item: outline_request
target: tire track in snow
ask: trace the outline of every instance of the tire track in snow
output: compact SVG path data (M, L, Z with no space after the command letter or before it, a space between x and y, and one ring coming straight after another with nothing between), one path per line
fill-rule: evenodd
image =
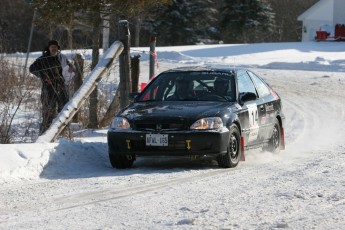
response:
M45 187L53 189L56 187L61 187L64 183L64 181L36 183L31 184L32 187L25 185L25 190L20 186L2 191L3 194L8 196L18 200L15 206L5 205L0 209L0 223L5 223L1 220L7 218L5 217L13 214L22 216L26 216L28 214L33 213L32 210L37 210L34 212L42 213L47 212L56 212L95 204L112 200L120 199L151 192L162 189L171 187L177 185L188 183L219 175L226 174L239 168L225 169L221 168L219 169L214 169L196 172L189 176L180 176L170 179L164 180L164 178L158 181L147 184L142 184L137 186L123 185L124 186L131 186L127 188L118 188L116 185L106 189L102 189L98 191L87 191L79 189L74 195L60 194L56 195L56 193L52 194L48 194L35 201L29 203L27 202L22 202L17 199L18 195L22 197L28 197L27 192L38 190L42 192ZM75 186L74 183L67 185L70 186Z
M303 71L293 71L289 73L285 72L281 75L282 71L272 71L266 78L271 85L275 88L282 97L283 107L286 117L286 122L285 131L287 151L300 152L311 152L323 149L332 149L335 145L339 145L345 137L345 132L343 128L345 125L344 112L345 114L345 102L340 98L345 98L345 93L342 83L342 75L335 73L319 73L320 76Z
M344 136L344 129L342 128L345 124L344 117L344 108L339 101L326 99L321 97L307 97L307 95L303 95L303 103L300 102L300 96L293 95L289 95L289 98L285 101L287 105L286 108L289 112L288 116L293 114L293 117L287 117L287 132L291 132L293 138L290 143L291 147L302 149L306 151L322 148L327 148L340 142Z
M171 187L175 185L179 185L192 182L203 179L211 177L229 173L229 172L237 169L231 168L229 169L217 169L210 171L199 173L196 175L185 177L181 177L162 182L158 182L150 184L146 184L138 186L133 186L129 188L123 189L116 189L112 188L104 190L99 191L87 192L80 193L55 199L52 204L63 207L57 208L49 211L53 212L76 208L88 205L91 205L112 200L125 198L130 197L134 195L138 195L162 189Z

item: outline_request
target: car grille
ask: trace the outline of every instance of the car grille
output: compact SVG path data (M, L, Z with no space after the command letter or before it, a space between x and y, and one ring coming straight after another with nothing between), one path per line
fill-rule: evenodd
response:
M161 123L163 124L157 123L136 123L135 125L135 129L138 130L142 131L149 130L181 130L185 129L184 125L179 123Z

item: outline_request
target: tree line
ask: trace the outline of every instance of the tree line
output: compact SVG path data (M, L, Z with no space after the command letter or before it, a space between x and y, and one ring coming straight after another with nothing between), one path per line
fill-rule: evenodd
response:
M117 37L117 22L122 19L129 20L133 46L149 46L149 36L153 35L157 37L157 45L188 45L200 43L244 43L267 42L280 42L301 41L301 24L296 18L318 0L215 0L90 0L0 0L1 4L0 15L0 52L26 52L34 11L36 11L34 22L35 26L31 51L37 51L42 50L49 39L56 39L60 41L64 48L75 49L82 48L101 47L102 22L105 17L110 18L110 40L114 41Z

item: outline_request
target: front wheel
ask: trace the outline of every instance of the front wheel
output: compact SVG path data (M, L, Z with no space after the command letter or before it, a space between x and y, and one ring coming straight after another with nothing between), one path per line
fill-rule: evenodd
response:
M109 154L109 156L110 162L113 168L121 169L130 168L131 168L135 159L135 156L131 155L117 155Z
M229 142L227 148L227 153L225 154L221 154L217 156L217 161L219 166L225 168L232 168L237 166L241 157L240 134L238 127L234 124L230 126L230 135Z

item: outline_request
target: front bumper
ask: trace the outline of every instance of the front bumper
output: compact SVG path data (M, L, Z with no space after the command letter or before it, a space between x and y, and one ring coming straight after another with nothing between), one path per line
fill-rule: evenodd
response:
M109 130L107 135L108 141L109 154L114 155L125 155L148 156L179 156L212 155L216 155L222 153L226 153L229 140L229 130L225 127L217 131L212 130L202 131L198 130L192 131L186 131L152 132L144 132L134 131L118 132L113 130ZM146 146L146 134L168 134L168 146Z

